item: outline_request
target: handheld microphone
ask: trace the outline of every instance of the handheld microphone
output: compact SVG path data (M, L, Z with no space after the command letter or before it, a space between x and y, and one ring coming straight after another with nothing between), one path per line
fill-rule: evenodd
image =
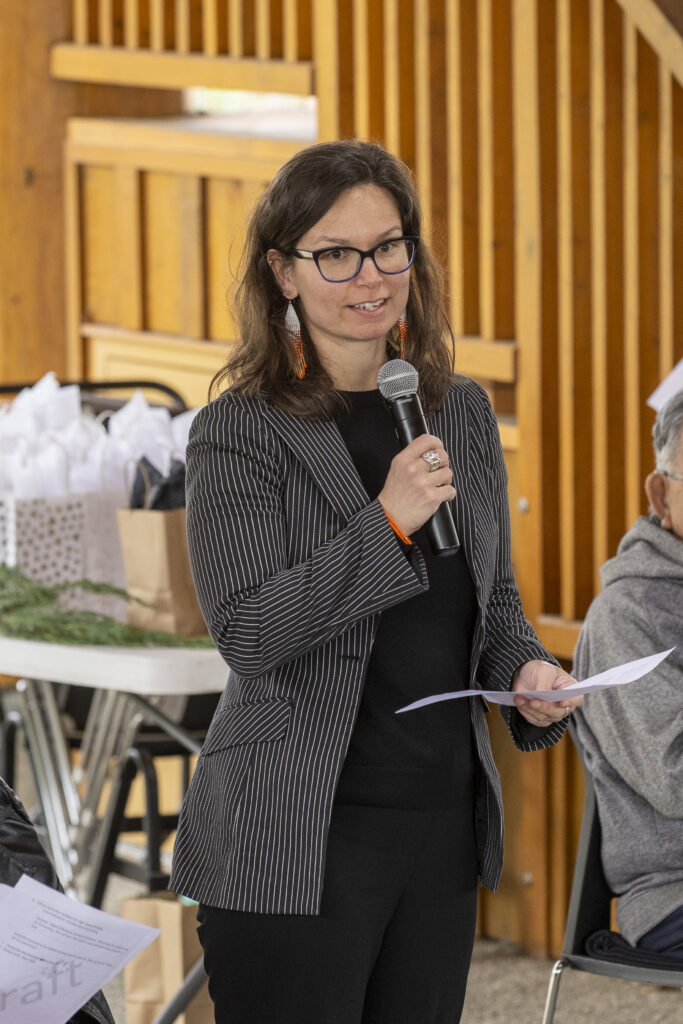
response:
M382 365L378 373L377 381L380 392L390 406L398 439L404 447L420 436L429 433L417 392L419 376L414 367L403 359L393 359ZM449 503L444 501L432 516L424 525L432 551L436 556L445 557L455 554L460 547Z

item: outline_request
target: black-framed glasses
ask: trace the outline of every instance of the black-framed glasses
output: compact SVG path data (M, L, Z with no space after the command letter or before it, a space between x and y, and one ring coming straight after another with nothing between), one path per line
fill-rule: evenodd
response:
M659 468L655 471L670 479L677 481L683 481L683 473L678 473L664 469Z
M310 251L295 248L291 254L300 259L313 259L323 279L332 283L341 283L350 280L359 274L365 259L370 258L379 272L383 274L398 274L407 271L414 262L418 241L417 236L403 236L384 240L365 251L349 246L333 246Z

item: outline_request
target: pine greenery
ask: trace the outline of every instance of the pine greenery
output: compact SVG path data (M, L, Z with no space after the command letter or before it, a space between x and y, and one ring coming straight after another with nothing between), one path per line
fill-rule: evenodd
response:
M78 587L88 593L114 595L128 601L132 599L126 592L112 586L85 580L48 586L29 579L15 568L0 564L0 634L7 637L73 645L152 646L208 648L214 646L209 636L185 637L161 631L146 630L120 622L108 616L88 611L64 610L59 607L59 596Z

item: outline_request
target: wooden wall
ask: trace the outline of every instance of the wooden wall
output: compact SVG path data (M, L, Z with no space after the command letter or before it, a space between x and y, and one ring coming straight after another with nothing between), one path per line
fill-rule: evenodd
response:
M208 382L225 360L227 346L236 336L228 310L229 297L235 278L248 208L280 166L301 144L267 139L236 139L216 133L208 122L121 120L75 118L70 120L66 148L66 226L67 230L69 371L72 376L105 379L155 379L177 388L191 405L206 402Z
M63 148L67 118L75 114L145 116L179 112L181 96L174 90L120 90L101 85L56 82L49 76L50 46L57 40L68 38L71 30L70 4L61 0L3 0L0 22L0 91L3 98L0 108L0 224L3 228L0 249L0 378L1 382L34 380L50 368L64 374L66 366L63 181Z
M39 70L22 96L22 122L34 126L18 140L15 117L0 121L4 139L13 137L11 191L0 199L25 262L3 256L9 276L25 274L24 297L44 282L47 305L13 304L14 287L1 299L3 339L0 375L36 375L48 366L93 376L143 374L171 382L196 403L234 334L223 303L249 203L296 144L222 137L152 120L123 122L81 116L64 128L64 113L101 114L84 106L86 83L124 83L135 88L114 91L109 113L155 112L158 94L141 88L201 85L281 90L318 97L318 138L377 138L414 168L425 211L426 234L447 270L450 318L457 336L456 368L485 384L497 413L510 477L514 561L527 614L554 654L570 661L581 618L599 585L598 570L636 515L646 509L641 483L650 466L652 414L644 399L683 354L683 37L655 0L178 0L74 0L70 27L66 2L31 4L51 11L39 26L21 19L19 0L12 0L16 41L34 33ZM494 722L494 744L502 775L508 819L506 867L499 895L482 899L481 929L541 953L560 948L582 801L582 781L568 742L547 753L519 756ZM32 182L24 147L39 145L50 154L51 198L19 225ZM62 201L56 147L66 138L65 192L67 288L61 279L57 221ZM63 292L67 298L67 357L58 325ZM4 81L18 83L18 64L0 71ZM49 41L54 81L47 81L45 61Z

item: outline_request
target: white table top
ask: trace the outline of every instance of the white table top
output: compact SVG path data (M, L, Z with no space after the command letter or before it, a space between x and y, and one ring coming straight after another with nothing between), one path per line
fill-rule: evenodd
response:
M144 648L99 646L74 646L0 637L0 674L134 693L142 696L222 692L227 679L228 669L216 649L174 648Z

